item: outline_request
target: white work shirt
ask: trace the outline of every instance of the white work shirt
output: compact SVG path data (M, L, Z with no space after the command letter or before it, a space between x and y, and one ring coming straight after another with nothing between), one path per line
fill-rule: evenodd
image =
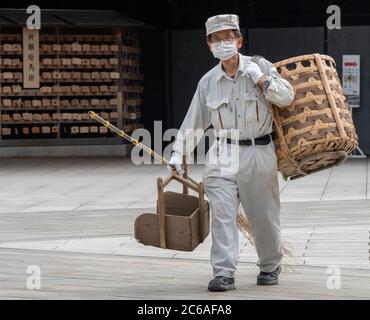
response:
M189 130L206 129L212 124L215 130L216 136L225 136L222 134L231 130L221 130L224 129L238 129L239 133L239 139L250 139L259 137L272 132L273 117L268 110L268 102L282 108L291 104L294 98L294 91L290 83L281 77L272 63L261 57L260 56L258 64L261 70L267 77L270 82L270 84L267 90L263 90L253 82L249 74L244 73L244 69L247 63L250 63L251 57L239 54L239 64L237 74L232 78L226 74L222 67L221 62L204 75L200 80L193 98L187 113L178 133L176 141L173 147L173 151L184 154L184 147L187 139L191 134ZM186 153L188 154L192 152L187 145ZM229 133L225 133L229 137L231 137Z

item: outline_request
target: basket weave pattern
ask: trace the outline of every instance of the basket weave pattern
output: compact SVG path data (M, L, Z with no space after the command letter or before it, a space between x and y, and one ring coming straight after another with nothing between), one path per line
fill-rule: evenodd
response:
M293 86L295 94L294 100L290 106L281 108L273 106L274 118L275 145L278 162L278 170L286 177L299 177L339 164L344 161L347 157L358 145L358 138L336 69L335 61L330 56L315 54L296 57L278 62L274 64L280 74L285 79Z

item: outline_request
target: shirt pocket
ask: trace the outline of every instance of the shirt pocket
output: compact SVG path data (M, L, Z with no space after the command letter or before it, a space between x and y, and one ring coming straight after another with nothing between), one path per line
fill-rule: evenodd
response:
M211 116L211 121L214 128L221 129L230 129L235 128L235 112L230 103L230 97L224 98L212 101L207 101L206 104L210 112Z
M259 107L258 96L257 92L246 92L248 93L244 93L244 100L245 114L245 118L246 122L258 122L260 119L260 112Z

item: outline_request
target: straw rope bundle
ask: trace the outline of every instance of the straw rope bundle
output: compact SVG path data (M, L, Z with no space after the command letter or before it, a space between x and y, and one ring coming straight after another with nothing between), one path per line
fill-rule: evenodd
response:
M238 210L237 219L237 223L239 231L240 231L249 242L252 246L255 246L254 242L251 226L241 205L240 205ZM294 259L292 250L287 242L283 242L283 248L282 248L284 259L287 265L292 264L292 263Z

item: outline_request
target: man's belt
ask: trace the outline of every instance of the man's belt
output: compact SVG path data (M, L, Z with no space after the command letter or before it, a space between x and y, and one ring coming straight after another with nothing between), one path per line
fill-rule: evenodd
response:
M267 145L271 140L271 134L266 134L266 135L256 138L252 139L238 140L234 140L227 138L227 143L231 144L235 144L237 143L240 145L244 145L248 146L255 145Z

